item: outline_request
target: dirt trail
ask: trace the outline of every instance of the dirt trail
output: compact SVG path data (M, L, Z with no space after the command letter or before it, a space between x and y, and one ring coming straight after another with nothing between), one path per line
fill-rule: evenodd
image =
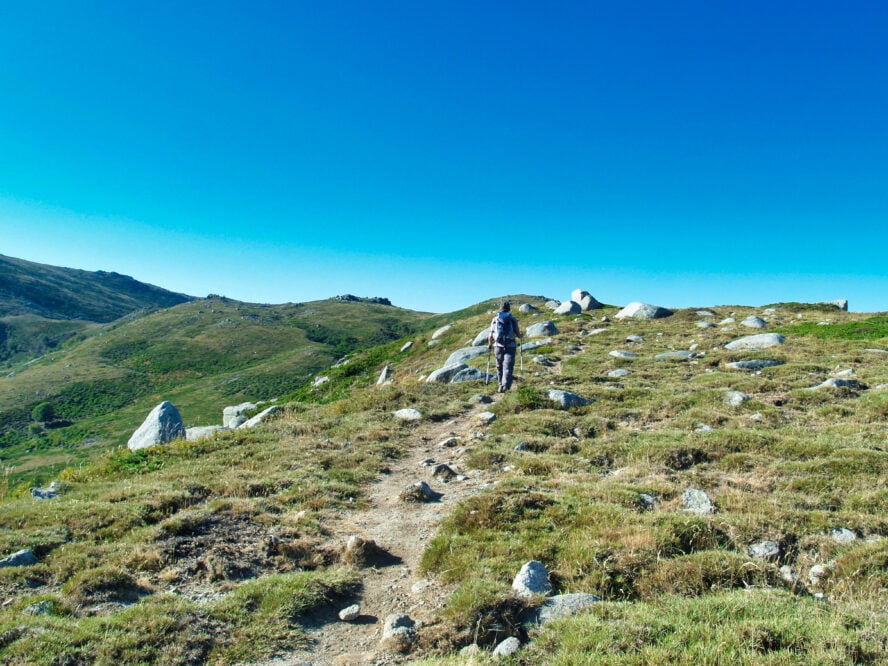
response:
M408 660L386 654L378 649L384 620L390 613L404 613L419 622L428 621L445 605L449 592L433 580L423 579L419 573L420 558L441 522L461 500L482 490L489 480L479 473L470 474L462 461L466 448L472 445L472 434L485 431L485 426L477 416L491 405L476 404L458 417L441 423L424 423L411 435L411 447L369 490L369 509L362 512L340 516L323 525L332 535L331 542L341 548L352 534L372 540L388 554L381 565L361 570L363 585L355 602L361 605L361 616L354 622L343 622L338 619L339 607L327 609L307 619L306 626L313 644L309 650L297 652L263 663L263 666L296 666L310 663L314 666L343 666L398 663ZM405 503L398 496L408 485L425 480L439 496L436 501L425 503ZM434 465L445 462L465 479L445 482L433 477ZM440 442L452 437L460 438L454 447L441 447Z

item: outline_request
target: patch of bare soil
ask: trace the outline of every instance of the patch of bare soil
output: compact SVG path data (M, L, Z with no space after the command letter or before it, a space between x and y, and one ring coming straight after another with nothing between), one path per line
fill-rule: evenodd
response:
M387 615L394 613L407 614L420 625L430 623L446 604L450 591L434 580L419 576L420 558L441 522L460 501L481 491L490 480L465 468L463 461L465 452L485 429L478 416L488 405L477 404L457 418L441 423L428 422L418 426L412 437L410 450L391 466L389 473L381 476L369 492L369 509L357 514L341 515L324 527L332 535L328 547L344 548L351 536L375 543L379 550L368 559L369 566L361 569L362 587L356 598L314 614L303 621L312 643L310 649L296 652L265 662L260 666L294 666L308 664L315 666L342 666L402 663L418 656L415 652L408 656L387 654L379 649L383 623ZM409 502L399 498L405 488L420 481L427 482L435 493L431 502ZM338 610L353 603L360 603L361 613L357 620L350 622L339 621ZM458 476L445 481L448 472L435 468L441 463L447 464Z

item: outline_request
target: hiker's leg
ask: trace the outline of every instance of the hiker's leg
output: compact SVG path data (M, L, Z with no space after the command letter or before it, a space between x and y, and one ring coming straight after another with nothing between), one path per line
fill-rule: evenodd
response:
M498 387L501 391L504 385L503 377L504 367L504 358L505 348L496 345L495 350L496 364Z
M504 388L504 390L509 390L512 386L516 349L515 347L510 347L505 349L504 348L503 363L503 375L501 384Z

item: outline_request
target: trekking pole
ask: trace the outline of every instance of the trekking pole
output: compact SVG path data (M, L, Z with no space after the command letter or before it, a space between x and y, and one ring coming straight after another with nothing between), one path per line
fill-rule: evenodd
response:
M522 381L523 379L523 345L519 345L518 350L519 348L519 358L520 370Z
M487 369L485 375L485 385L489 385L490 372L489 374L490 366L490 360L491 348L492 347L488 346L487 367Z

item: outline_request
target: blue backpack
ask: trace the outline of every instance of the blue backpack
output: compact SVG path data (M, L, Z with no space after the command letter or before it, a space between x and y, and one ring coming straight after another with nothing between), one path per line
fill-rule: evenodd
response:
M499 312L495 321L494 338L496 343L503 345L507 345L515 342L515 332L514 319L510 312Z

